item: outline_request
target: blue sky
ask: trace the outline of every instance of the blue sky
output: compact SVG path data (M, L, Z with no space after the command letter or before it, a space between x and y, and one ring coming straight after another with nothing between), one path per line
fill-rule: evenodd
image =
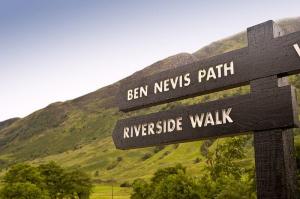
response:
M163 58L182 52L192 53L205 45L244 30L248 27L270 19L277 20L282 18L299 16L300 0L294 0L261 0L243 1L231 0L223 1L212 0L208 1L194 0L143 0L25 0L0 0L0 92L0 121L13 117L23 117L54 102L72 99L101 88L129 75Z

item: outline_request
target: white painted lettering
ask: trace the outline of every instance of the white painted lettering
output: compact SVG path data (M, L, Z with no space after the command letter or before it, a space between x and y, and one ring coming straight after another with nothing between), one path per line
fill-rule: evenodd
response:
M233 121L229 115L231 112L232 108L228 108L227 110L223 109L222 111L223 119L223 124L226 124L227 121L230 123L234 122Z
M228 108L228 109L217 110L213 113L211 112L203 113L192 115L189 116L191 124L193 128L197 128L206 127L210 125L212 126L224 124L233 122L232 117L231 119L230 114L232 110L232 108ZM222 113L222 117L221 115Z
M215 114L215 121L216 119L215 124L218 125L222 124L222 122L219 117L219 111L216 111Z
M130 137L133 137L133 133L134 133L133 127L130 128L131 133L130 131Z
M148 95L148 85L144 86L146 87L140 87L140 97L143 97Z
M209 67L208 69L200 69L198 72L198 81L200 84L204 80L208 81L214 79L225 77L229 75L233 75L234 73L234 64L232 60L230 63L226 63L217 65L213 67Z
M207 81L212 78L215 79L216 79L216 75L214 71L214 68L212 67L211 66L208 70L207 78L206 79Z
M170 79L170 82L173 89L176 89L177 84L179 79L178 75L175 79L173 78Z
M218 73L217 71L218 77L219 78L223 77L222 76L222 70L223 64L218 65L216 66Z
M139 98L139 88L135 88L134 91L134 97L132 98L136 99Z
M170 79L166 79L165 81L164 79L164 91L169 91L169 85Z
M200 127L202 127L204 117L204 113L203 112L199 118L199 115L197 114L194 116L190 116L190 120L193 128Z
M159 83L155 83L154 88L154 93L157 94L159 92L163 92L163 82L162 81Z
M153 123L149 123L148 126L148 135L155 134L154 129L155 124Z
M129 128L127 127L125 127L123 131L124 133L124 139L129 138L128 132L129 134Z
M148 85L140 87L139 87L132 89L128 90L127 93L127 100L129 101L135 99L136 99L147 96L148 94Z
M161 134L163 129L162 128L162 121L158 121L156 124L156 128L158 129L156 133L159 134Z
M184 84L185 87L189 86L191 82L190 75L190 73L186 73L188 74L185 74L184 79L185 83Z
M224 65L224 76L228 76L228 71L229 71L231 76L232 75L234 74L234 66L233 61L231 61L229 66L228 67L226 62Z
M206 70L202 69L203 70L199 70L198 75L198 81L201 82L202 82L202 80L206 75Z
M129 101L133 99L133 91L131 89L127 91L127 100Z
M141 126L141 125L136 126L138 125L134 125L135 136L138 137L140 132Z
M167 126L167 131L169 132L173 132L175 130L176 126L176 121L173 119L169 119L167 123L168 123Z
M190 85L191 81L190 77L190 73L186 73L188 74L178 76L163 80L154 84L154 94L162 93L163 92L167 92L171 90L175 90L178 88L180 88L185 87Z
M142 127L142 136L146 136L148 134L146 132L147 128L147 124L143 124Z
M214 126L214 122L212 114L209 112L206 114L205 122L204 124L205 128L209 123L211 126Z
M167 123L165 119L163 122L163 133L166 133L167 129Z
M176 119L176 131L182 131L182 117L180 117Z
M133 125L129 127L125 127L123 130L123 138L125 139L142 136L142 137L147 136L155 135L156 134L158 135L162 133L170 133L175 132L182 131L183 127L182 126L182 117L177 117L179 118L172 118L164 120L158 120L160 121L146 123Z
M123 138L126 139L137 137L141 136L140 137L156 135L183 131L183 117L164 119L153 122L137 124L126 127L123 128ZM233 121L230 115L233 108L228 108L226 109L218 110L204 113L200 113L193 115L189 115L190 122L193 128L198 128L219 125L228 123L232 123Z
M297 53L300 58L300 48L298 44L297 43L293 45L293 46Z

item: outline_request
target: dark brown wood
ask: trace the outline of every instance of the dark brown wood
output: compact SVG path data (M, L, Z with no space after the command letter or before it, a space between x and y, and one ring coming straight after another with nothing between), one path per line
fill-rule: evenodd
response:
M254 138L255 160L256 171L257 199L296 199L296 163L294 154L294 142L293 131L290 129L273 129L275 130L254 131ZM255 52L256 45L268 45L268 43L273 37L277 37L283 34L279 27L274 24L266 24L251 28L248 32L248 37L253 45L252 48ZM251 93L255 95L260 95L265 92L275 90L282 86L286 86L288 83L287 78L279 78L276 76L272 76L252 81L251 82ZM296 100L294 103L293 108L294 113L294 117L298 117ZM271 68L273 65L269 65Z
M122 149L138 148L166 144L191 141L208 138L230 136L256 130L262 130L280 128L293 128L297 123L297 116L293 112L295 101L294 88L289 85L284 87L266 91L258 95L254 94L249 94L201 104L179 108L167 111L121 120L117 122L113 135L114 142L117 148ZM150 123L158 123L156 122L171 119L182 118L182 130L158 134L152 134L148 135L147 130ZM222 110L227 110L231 107L230 117L232 121L217 125L213 125L209 124L204 128L205 117L207 113L211 113L214 119L214 123L216 124L215 113L219 112L218 118L222 121ZM198 113L199 117L204 113L203 126L199 127L193 128L190 116L194 116ZM131 136L131 131L124 135L124 129L135 125L139 129L139 136ZM141 127L145 123L145 131L147 135L142 136Z
M293 130L289 129L273 129L275 130L255 131L254 134L254 142L256 170L257 192L258 199L292 199L296 198L296 163L294 154L294 141ZM278 89L278 86L282 86L287 84L287 78L282 78L278 79L275 75L267 78L261 79L251 82L251 86L252 94L259 95L264 92ZM297 117L297 104L294 104L294 117Z
M292 199L296 198L296 192L295 194L296 186L296 166L293 154L294 154L294 150L293 146L294 141L293 132L291 129L282 130L279 129L275 130L271 130L259 132L255 132L254 135L255 161L256 169L257 199Z
M236 50L216 56L174 69L163 72L131 82L122 82L119 93L119 109L122 111L129 111L186 98L239 86L248 84L252 80L266 77L274 75L283 76L300 72L300 52L297 53L297 49L294 44L300 45L300 32L297 32L282 36L284 33L275 25L273 21L269 21L247 29L248 37L248 47ZM225 77L225 71L221 72L221 78L211 78L207 81L203 81L199 84L198 71L201 69L208 71L208 68L227 63L228 67L231 61L233 61L234 69L234 74L228 73ZM169 91L154 94L154 83L162 81L171 78L176 82L174 78L189 73L190 81L189 85L172 89L169 81ZM136 99L128 100L128 90L142 87L148 85L147 95ZM261 34L254 38L253 34ZM215 73L217 73L217 69L214 69ZM273 35L275 31L277 35ZM268 39L264 39L268 36Z

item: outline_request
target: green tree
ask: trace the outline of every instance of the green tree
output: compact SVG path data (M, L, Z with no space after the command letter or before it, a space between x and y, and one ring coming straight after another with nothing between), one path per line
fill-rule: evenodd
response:
M41 189L36 185L29 182L20 183L18 182L16 183L10 184L6 184L2 189L0 193L1 199L49 199L48 194L46 191Z
M43 176L46 188L48 191L51 198L52 199L60 198L64 198L67 194L66 187L66 185L64 177L64 169L62 168L54 162L48 162L50 163L40 165L38 168L41 174L41 176Z
M131 194L131 199L147 199L151 196L152 192L152 190L150 186L145 180L141 179L137 179L133 182L132 186L133 190L132 196Z
M256 195L255 191L252 186L252 182L246 179L241 179L237 180L232 176L222 176L224 177L218 179L216 186L218 190L218 192L216 195L215 199L255 199Z
M215 150L209 152L206 166L204 172L206 172L199 180L198 184L198 188L199 194L201 198L227 199L249 199L256 198L255 190L254 167L246 168L241 165L239 161L240 160L246 157L245 144L250 140L250 136L239 136L233 138L227 139L223 144L218 144Z
M64 174L65 184L66 190L69 196L72 198L87 199L89 198L92 191L92 187L93 187L90 177L85 173L81 171L77 170Z
M209 151L207 159L207 164L198 178L193 178L186 173L186 169L180 165L175 166L158 170L148 184L145 180L136 180L133 184L133 192L130 199L211 199L255 199L256 197L255 190L254 167L244 167L239 161L246 157L246 145L251 140L249 136L240 136L224 140L223 144L218 144L215 148Z
M9 184L18 183L22 183L29 182L36 185L41 188L43 188L44 187L43 178L42 178L38 169L27 164L18 164L11 167L4 177L4 182Z
M90 177L82 171L76 170L71 172L67 172L61 167L54 162L49 162L48 164L44 164L39 166L40 173L44 177L45 181L46 187L52 199L71 198L88 199L90 195L92 190L92 183Z
M181 173L186 173L186 168L184 167L180 164L179 164L174 167L169 167L161 169L158 169L155 173L151 180L152 184L157 184L164 179L171 175L175 175Z
M0 192L1 198L6 199L37 199L37 198L41 199L48 198L48 193L46 189L45 190L45 185L43 177L41 176L38 169L29 165L25 164L18 164L13 166L12 166L10 170L5 174L4 179L4 186L1 190Z
M249 137L247 136L237 136L239 137L234 137L227 140L223 143L222 144L218 144L216 148L212 153L211 150L208 154L207 163L206 169L210 172L210 176L211 176L213 180L215 180L221 176L224 175L232 175L237 179L241 178L244 172L245 174L245 170L242 166L241 167L237 161L242 159L246 157L245 150L245 145L249 139Z
M90 195L92 189L92 185L91 180L88 175L81 171L76 170L76 171L67 172L61 167L54 162L49 162L51 163L41 165L37 168L26 164L18 164L10 168L10 170L5 174L4 179L4 185L0 192L0 198L3 199L88 199Z
M185 174L184 172L180 172L176 174L172 174L163 178L157 186L155 186L155 190L152 195L150 199L200 199L200 198L197 192L197 186L193 179Z
M195 192L197 186L194 180L186 174L186 169L180 165L176 165L178 166L160 169L155 173L151 180L149 184L145 181L140 179L133 182L133 192L130 199L198 199L199 197L197 192Z

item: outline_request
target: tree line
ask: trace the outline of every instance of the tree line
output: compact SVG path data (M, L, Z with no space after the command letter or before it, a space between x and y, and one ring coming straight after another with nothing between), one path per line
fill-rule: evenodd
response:
M79 170L69 171L61 167L54 162L49 162L51 163L43 164L37 167L34 167L28 164L19 164L12 166L9 170L5 175L3 179L4 185L0 191L0 198L3 199L89 199L92 189L92 183L90 177L85 173Z
M193 176L186 173L186 168L181 165L166 168L158 169L149 182L142 179L135 180L132 185L133 191L131 199L256 199L256 188L254 166L250 165L245 166L240 161L246 157L246 146L251 140L250 136L240 136L228 139L224 142L216 146L215 150L208 152L205 166L202 172Z
M205 157L205 165L201 173L191 175L186 172L186 168L181 165L158 169L150 180L137 179L132 183L125 183L124 187L132 186L132 190L131 199L256 199L256 188L254 164L244 161L247 156L247 148L254 140L249 136L236 136L238 137L228 138L220 144L216 144L213 150L205 150L201 148ZM2 179L4 183L0 191L0 199L88 199L91 194L93 186L90 177L84 172L77 170L70 171L61 167L54 162L50 162L36 167L26 164L18 164L11 167ZM300 146L296 146L297 165L300 166ZM298 166L298 180L300 181L300 169ZM195 164L202 160L198 159Z
M238 137L228 138L220 144L217 144L213 150L205 151L206 160L205 161L205 166L202 170L202 172L192 175L186 173L186 168L181 165L166 168L158 169L149 181L142 179L137 179L132 183L133 191L130 199L256 199L255 167L254 162L250 163L244 161L247 156L247 146L253 144L253 140L251 136L236 136ZM296 157L298 168L298 193L300 193L300 146L296 144Z

